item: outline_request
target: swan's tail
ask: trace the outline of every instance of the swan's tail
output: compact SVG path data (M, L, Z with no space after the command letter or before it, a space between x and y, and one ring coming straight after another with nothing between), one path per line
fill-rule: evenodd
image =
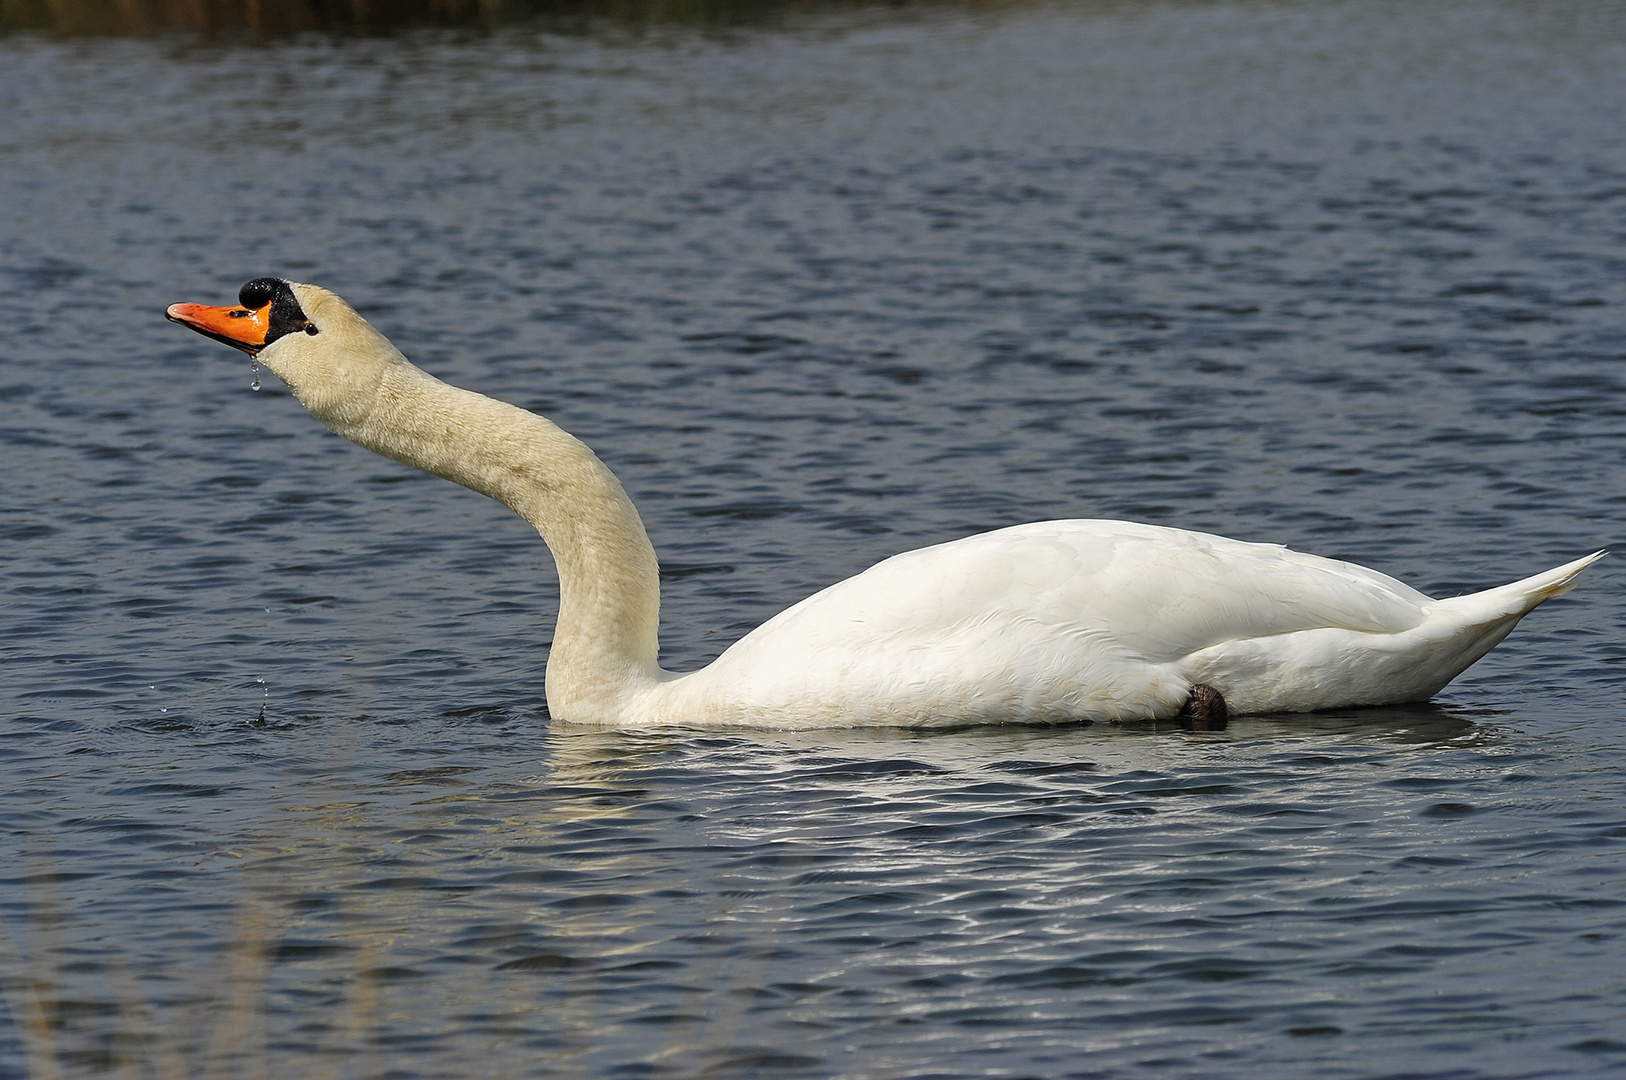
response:
M1574 588L1581 573L1606 555L1608 551L1598 551L1579 559L1525 579L1481 592L1441 601L1440 608L1457 608L1470 622L1487 621L1513 617L1515 621L1545 601L1564 594Z
M1408 698L1395 697L1390 700L1422 700L1433 695L1502 640L1525 615L1545 601L1569 591L1580 574L1607 553L1600 551L1548 571L1500 587L1436 602L1420 630L1426 638L1433 638L1433 647L1423 650L1425 658L1404 684L1415 694Z

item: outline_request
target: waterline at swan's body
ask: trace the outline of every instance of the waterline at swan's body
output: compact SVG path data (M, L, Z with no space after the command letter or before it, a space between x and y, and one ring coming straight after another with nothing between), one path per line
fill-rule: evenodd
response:
M806 727L1163 718L1177 715L1197 686L1213 687L1233 713L1293 711L1427 699L1502 639L1536 604L1567 591L1596 554L1514 584L1438 602L1374 570L1265 545L1149 525L1080 519L1023 525L899 555L796 604L749 634L701 671L679 676L657 667L658 564L639 517L618 481L587 447L540 416L438 381L414 366L335 294L313 286L260 278L244 287L239 308L173 305L170 318L257 356L321 422L364 447L497 498L538 528L558 562L562 602L546 679L550 712L560 719L591 724Z

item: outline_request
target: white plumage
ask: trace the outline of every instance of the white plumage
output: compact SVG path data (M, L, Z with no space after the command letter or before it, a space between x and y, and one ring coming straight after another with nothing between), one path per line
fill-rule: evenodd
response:
M169 317L257 355L325 425L367 448L499 499L538 528L559 562L562 603L546 680L550 710L556 718L590 724L799 727L866 725L929 726L974 723L1163 718L1177 715L1198 683L1215 688L1233 713L1296 711L1427 699L1492 647L1536 604L1566 591L1600 552L1509 586L1438 601L1371 569L1266 545L1150 525L1098 520L1050 521L1010 528L898 555L794 605L743 638L701 671L678 676L657 667L658 566L641 522L619 483L585 446L540 416L437 381L414 366L336 295L314 286L262 279L245 286L239 309L175 304Z
M704 670L660 684L647 700L651 713L664 719L733 711L741 722L819 724L920 724L1168 717L1178 712L1196 682L1216 687L1233 713L1292 711L1427 699L1490 649L1538 602L1564 591L1595 555L1500 590L1440 602L1371 569L1267 545L1174 529L1118 521L1070 520L1023 525L895 556L788 609L739 641Z

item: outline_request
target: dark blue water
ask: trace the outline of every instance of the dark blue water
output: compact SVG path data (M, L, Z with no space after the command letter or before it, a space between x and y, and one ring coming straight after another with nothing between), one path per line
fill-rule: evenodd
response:
M665 570L664 662L691 668L781 607L894 551L1027 519L1114 515L1277 542L1373 565L1437 595L1504 583L1626 536L1626 10L1616 3L1237 3L815 10L737 30L626 29L259 44L0 38L0 657L0 1077L1616 1077L1626 1073L1626 725L1621 708L1625 564L1608 559L1428 706L1237 720L1221 733L1142 725L907 733L611 734L549 725L541 683L557 596L547 551L523 522L470 492L372 457L326 432L234 353L161 320L172 301L228 302L245 279L271 272L336 288L435 374L545 412L601 452L642 508Z

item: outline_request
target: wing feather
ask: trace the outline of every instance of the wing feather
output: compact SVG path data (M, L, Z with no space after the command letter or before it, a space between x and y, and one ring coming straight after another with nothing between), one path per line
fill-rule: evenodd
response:
M1116 521L1068 520L1019 526L904 553L804 600L763 625L724 654L818 650L839 640L848 655L864 644L957 650L956 645L1003 634L1024 639L1023 626L1071 636L1153 663L1166 662L1225 641L1329 627L1380 633L1400 632L1420 624L1431 599L1396 580L1366 568L1273 545L1248 543L1209 534Z

